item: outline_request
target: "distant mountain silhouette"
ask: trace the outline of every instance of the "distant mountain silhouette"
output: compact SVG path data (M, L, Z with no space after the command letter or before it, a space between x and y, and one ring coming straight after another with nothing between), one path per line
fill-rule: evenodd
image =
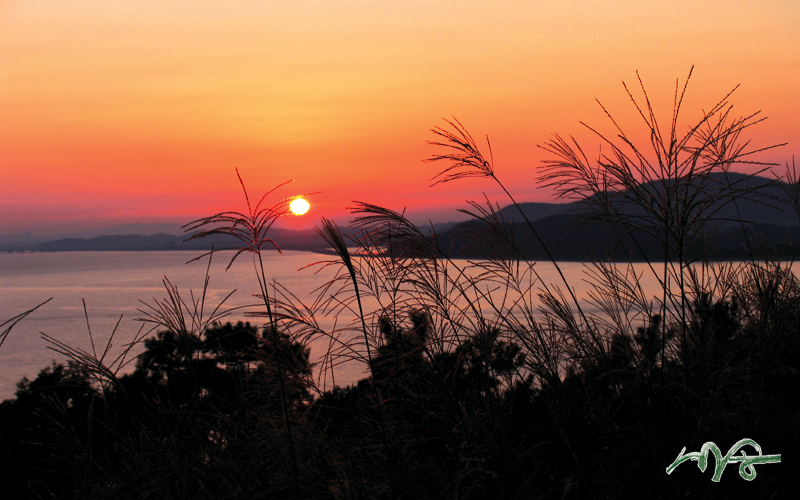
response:
M149 223L135 223L117 224L92 234L81 235L82 238L92 238L98 236L132 235L153 235L161 233L171 235L179 236L184 234L180 224L176 223L162 222L151 222Z
M755 254L791 257L800 246L800 229L796 212L789 209L779 182L762 177L731 173L710 175L705 186L687 186L686 195L702 197L719 185L732 185L742 189L751 189L756 196L719 207L714 215L716 231L706 247L690 249L693 256L705 252L714 258L727 259L745 258L749 256L748 243ZM589 218L593 198L565 203L521 203L520 208L542 238L553 256L558 260L621 259L659 258L664 255L662 246L654 236L638 232L628 233L626 228ZM0 244L0 251L105 251L208 250L242 246L239 241L221 234L197 240L184 241L187 235L177 234L172 225L129 224L108 229L104 235L87 238L64 238L46 242L33 238L26 241L21 236L12 242ZM439 223L434 225L441 245L455 257L479 257L501 248L496 235L483 230L489 227L477 218L459 223ZM499 210L498 215L508 224L509 232L525 258L538 260L547 259L547 254L535 239L516 206L510 205ZM269 235L285 250L328 251L326 241L315 231L272 228ZM626 201L626 192L614 194L611 199L620 212L641 216L641 208ZM119 230L143 231L157 228L169 230L170 234L107 234ZM663 180L640 186L642 192L657 195L664 187ZM343 226L344 234L351 235L355 231ZM419 228L427 233L431 227L423 225ZM746 228L743 232L739 214Z
M663 246L657 238L642 231L627 232L624 228L611 226L599 221L586 220L580 216L563 214L532 221L532 225L540 235L550 252L557 260L580 261L598 259L632 260L661 259L664 255ZM689 250L688 259L698 258L704 253L714 259L741 259L749 257L748 240L755 257L762 258L767 255L786 259L793 258L800 248L800 228L762 223L746 225L744 231L738 227L722 228L707 242L697 242ZM486 257L503 249L501 245L496 244L497 236L487 231L482 238L479 223L466 223L439 236L441 247L453 257ZM534 237L530 228L524 223L509 224L509 232L521 254L511 253L506 255L513 258L522 257L533 260L548 260L547 253Z
M732 204L725 205L715 214L715 218L721 220L738 220L737 207L743 221L754 223L766 223L784 226L798 226L798 218L796 213L786 208L785 195L778 181L759 176L749 176L737 173L715 173L708 176L710 181L709 187L728 185L744 190L753 189L757 194L754 199L744 199L737 202L738 207ZM562 203L520 203L520 207L530 221L535 221L554 215L566 214L579 215L590 211L589 205L594 201L590 198L585 200ZM500 209L499 214L508 222L525 222L517 207L510 205ZM663 181L655 181L642 186L645 192L656 193L663 189ZM621 212L629 214L637 212L640 208L621 203L618 207ZM690 185L688 193L695 194Z
M180 237L160 233L147 236L139 235L122 235L100 236L88 239L80 238L65 238L38 244L33 249L39 251L84 251L88 250L99 251L142 250L178 250L180 243Z
M558 203L536 202L528 202L524 203L520 203L520 207L527 218L531 221L539 220L553 215L570 214L578 214L586 211L586 206L581 202ZM508 222L525 222L517 206L511 205L500 209L499 214Z
M216 235L196 240L184 241L187 235L178 236L160 233L146 236L140 235L122 235L100 236L88 239L80 238L66 238L34 245L28 250L39 251L151 251L176 250L210 250L212 246L216 249L242 246L241 242L232 237L223 235ZM281 250L320 250L326 247L325 241L316 231L310 230L301 231L273 228L270 233L270 237L279 243ZM272 250L274 246L267 244L264 248L268 251Z
M547 260L547 254L535 238L520 212L520 208L543 240L551 254L558 260L625 259L664 258L664 248L657 238L640 230L631 232L629 227L590 218L593 199L589 199L567 203L521 203L519 209L511 204L497 212L508 225L509 232L522 257L535 260ZM714 229L710 240L695 243L689 250L689 258L696 258L703 254L720 259L736 259L749 257L751 248L755 257L769 256L791 258L800 247L800 231L797 214L789 209L784 193L778 182L762 177L732 173L726 174L711 174L705 186L686 186L685 195L701 198L723 185L731 185L743 190L752 190L752 196L733 203L712 205ZM502 248L488 224L478 219L473 219L439 234L440 246L456 257L481 257ZM625 191L609 197L618 211L635 217L643 215L643 209L629 202ZM664 188L663 180L640 186L641 192L656 195Z

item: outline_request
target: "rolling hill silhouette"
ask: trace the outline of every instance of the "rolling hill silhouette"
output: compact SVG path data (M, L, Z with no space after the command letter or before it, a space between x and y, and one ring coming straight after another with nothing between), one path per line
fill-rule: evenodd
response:
M622 191L610 194L607 203L617 214L625 214L627 224L597 217L593 209L599 201L593 198L567 203L521 203L519 207L511 205L499 210L495 216L506 226L507 239L514 242L521 252L516 256L534 260L547 260L547 253L534 237L525 217L531 222L555 259L576 261L594 259L634 260L659 259L664 257L663 243L646 228L652 224L643 208L631 201L632 193ZM797 214L789 204L780 182L761 177L733 173L709 175L703 185L682 184L682 196L693 197L700 204L708 203L709 216L703 231L708 238L698 238L690 243L688 258L693 259L705 255L713 259L739 259L751 256L758 258L766 256L791 258L800 246L800 228ZM438 243L454 257L481 257L505 247L487 221L472 219L440 234ZM728 186L749 194L745 197L728 202L713 199L714 193ZM671 188L663 180L640 185L638 192L655 198L665 188Z

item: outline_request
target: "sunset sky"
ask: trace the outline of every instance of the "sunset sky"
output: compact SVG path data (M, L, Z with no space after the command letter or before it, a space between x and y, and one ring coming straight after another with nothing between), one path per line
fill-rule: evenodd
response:
M276 193L283 196L319 190L307 215L287 220L287 227L312 227L322 216L341 217L353 199L410 211L415 218L454 219L466 200L498 193L490 183L480 180L428 187L440 166L421 162L433 153L431 129L454 115L477 137L490 136L498 175L520 201L543 201L551 198L534 183L544 153L536 147L555 134L579 136L591 152L600 144L581 128L581 120L609 131L608 123L594 99L599 99L625 123L634 123L622 82L635 83L637 69L665 122L669 118L676 79L682 79L695 66L684 108L685 125L740 83L732 100L739 115L761 110L769 119L749 132L754 144L790 143L763 158L784 164L800 153L800 3L795 0L675 0L400 1L85 1L10 1L0 3L0 234L31 230L35 233L64 232L133 221L178 221L244 206L234 168L238 168L254 197L286 179L296 180Z

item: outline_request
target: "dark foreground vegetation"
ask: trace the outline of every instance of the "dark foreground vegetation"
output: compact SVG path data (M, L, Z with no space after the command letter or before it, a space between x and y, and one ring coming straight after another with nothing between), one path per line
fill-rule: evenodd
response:
M589 162L576 144L557 137L543 146L554 158L545 165L541 181L586 202L586 217L621 235L619 241L636 249L642 235L661 248L661 260L643 257L660 290L652 296L640 288L641 278L626 261L600 261L585 268L593 292L578 298L553 258L560 282L541 280L541 264L526 260L516 232L489 202L472 204L469 210L480 222L471 241L483 258L467 263L451 260L438 242L395 212L369 204L356 204L351 242L334 223L324 219L319 230L336 256L319 266L336 266L337 276L320 286L317 297L307 300L268 280L260 252L275 243L266 235L272 223L286 212L287 199L268 207L247 198L247 213L221 213L186 226L195 239L225 234L241 243L231 258L253 257L260 308L248 313L264 325L223 323L224 307L207 307L201 294L187 299L166 280L167 298L142 307L142 320L155 327L133 372L121 370L124 358L108 359L106 351L83 352L47 337L53 348L70 359L20 383L15 399L0 404L0 478L7 498L329 498L333 499L636 498L795 498L800 488L797 471L800 422L800 285L788 262L760 258L755 237L742 240L751 258L739 263L713 263L699 252L719 229L744 222L736 205L756 195L737 180L724 181L732 165L756 162L752 155L764 149L740 141L741 132L759 121L756 115L733 119L725 99L682 134L677 124L684 88L676 88L674 115L664 137L648 104L637 107L652 136L645 152L618 129L611 140L600 134L606 153ZM765 454L781 454L781 462L757 465L751 481L741 478L736 462L727 467L719 482L712 482L714 457L702 473L691 460L665 473L683 448L693 453L712 440L724 453L743 437L756 441ZM500 184L492 164L457 121L436 130L440 154L431 160L448 162L437 182L478 175ZM344 360L362 362L370 374L354 386L320 390L321 375L334 382L338 365ZM794 169L783 178L790 211L800 206ZM529 238L548 257L548 235L528 222ZM328 346L324 353L309 353L311 343ZM332 326L321 326L321 318L338 318Z

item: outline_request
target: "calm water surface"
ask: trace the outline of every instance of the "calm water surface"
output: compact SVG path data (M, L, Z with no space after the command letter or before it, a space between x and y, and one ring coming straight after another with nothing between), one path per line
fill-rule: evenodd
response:
M52 297L51 301L17 324L0 349L0 400L12 396L18 382L24 375L31 379L53 360L61 362L64 358L49 349L39 332L45 333L71 346L91 350L83 302L85 300L90 325L98 350L104 345L119 320L114 342L116 353L134 337L142 326L138 309L143 307L139 300L152 303L154 298L165 299L166 294L162 279L166 275L188 301L189 290L202 291L208 260L186 263L198 253L180 252L77 252L0 254L0 323ZM206 304L217 305L230 291L237 290L225 304L232 307L252 304L257 300L252 297L258 287L251 258L243 254L228 271L224 271L231 253L219 253L213 258ZM306 252L287 252L283 255L269 253L265 263L268 276L291 288L293 292L307 300L330 272L314 276L314 270L297 271L301 267L328 257ZM226 318L231 320L244 319L259 322L245 317L243 311Z
M0 399L11 397L21 377L33 378L52 361L63 361L63 357L50 350L40 334L45 333L71 346L90 351L92 347L88 333L90 326L98 350L102 349L119 320L112 353L119 353L126 342L134 338L141 327L141 301L152 303L154 298L165 299L166 295L162 280L166 275L188 301L188 290L201 291L208 260L186 263L199 254L195 252L65 252L55 253L0 254L0 323L52 297L50 302L17 324L0 349ZM232 307L250 305L257 301L251 296L258 289L252 259L243 254L228 271L224 270L231 253L219 253L212 261L206 304L217 305L230 291L237 290L225 305ZM283 255L269 253L265 263L268 279L274 279L287 287L304 302L311 303L316 289L333 275L334 269L329 268L315 275L316 268L298 271L301 267L330 257L304 252L287 252ZM584 280L584 264L563 262L562 267L569 282L584 298L589 287ZM354 362L337 367L335 382L340 385L354 382L365 375L365 365ZM539 263L537 269L545 282L560 284L561 280L551 265ZM326 340L311 343L312 362L326 349ZM246 318L241 310L225 320L245 319L260 324L260 320ZM84 299L88 314L89 328L84 313ZM141 346L132 353L141 352Z

